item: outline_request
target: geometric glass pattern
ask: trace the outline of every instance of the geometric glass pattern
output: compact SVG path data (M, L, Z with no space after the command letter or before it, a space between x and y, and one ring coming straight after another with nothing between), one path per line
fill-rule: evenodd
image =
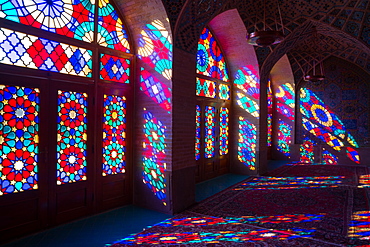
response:
M349 158L353 161L358 164L360 164L360 157L357 151L354 149L350 147L347 147L346 149L346 153Z
M162 122L155 118L152 113L147 111L144 108L144 120L143 131L144 135L143 148L143 168L142 176L143 182L164 205L166 205L165 198L166 200L166 178L165 180L166 163L163 161L166 157L166 138L165 134L166 126L162 124Z
M87 155L86 153L87 139L87 94L83 93L58 90L58 107L57 130L57 183L58 185L86 180L86 167L87 163L86 159Z
M195 144L195 160L199 160L200 159L201 145L201 107L198 105L196 105L196 127Z
M0 28L0 63L8 64L17 66L49 71L72 75L76 75L86 77L92 77L92 51L82 48L62 43L57 42L42 38L3 28Z
M39 130L39 89L14 86L10 86L0 85L0 196L6 194L14 193L38 188L38 142L39 138L38 134Z
M98 9L98 14L97 37L97 44L120 51L130 53L130 48L128 40L128 36L123 24L123 23L114 7L109 3L109 0L99 0L98 3L99 8ZM91 0L82 0L86 4L90 4ZM86 30L87 28L83 28Z
M305 138L303 144L300 145L300 162L303 163L313 163L314 161L314 142L308 138Z
M51 32L89 42L93 42L94 18L95 1L83 0L66 1L58 0L51 1L45 0L13 1L0 0L0 17L16 22Z
M208 80L197 78L196 85L196 95L199 96L207 97L212 98L216 98L216 86L215 82ZM221 95L221 92L220 93Z
M103 125L103 134L102 153L103 157L102 162L102 175L105 176L114 174L125 173L126 157L126 98L124 97L112 95L104 95Z
M342 148L346 143L358 149L358 145L355 140L350 133L347 132L345 127L341 121L333 112L329 110L321 100L310 90L305 88L300 88L300 111L306 119L303 119L303 126L309 131L317 137L321 139L324 143L328 143L332 148L339 151L341 146Z
M272 128L273 110L273 96L271 84L271 83L270 79L268 82L267 91L267 146L272 146Z
M124 83L129 83L130 69L130 60L128 59L118 57L106 54L101 54L100 61L100 79L117 82Z
M239 69L235 75L234 85L241 90L247 95L252 97L257 100L260 98L260 90L259 79L257 76L257 72L253 70L255 69L250 69L246 67L241 68L243 69Z
M228 140L229 132L228 134L229 126L229 109L227 108L221 107L220 112L220 138L219 143L220 141L219 149L220 155L224 155L228 153Z
M225 84L219 84L219 98L222 100L229 100L230 98L230 86Z
M244 117L239 117L239 128L238 151L238 157L239 161L245 164L251 170L255 170L256 162L256 155L257 133L257 129L255 125L251 123L246 119L242 118Z
M288 157L290 157L290 146L292 137L291 136L292 131L292 127L283 121L280 120L279 122L278 137L278 141L277 150L283 154Z
M210 158L214 157L215 153L215 114L216 112L215 107L207 106L206 105L205 112L205 158Z
M161 106L162 108L170 113L171 109L172 109L171 98L171 92L170 88L160 81L150 73L146 70L143 68L141 68L140 85L140 90L142 91L148 96L155 102Z
M365 240L370 240L370 211L356 211L358 212L353 212L352 217L352 219L349 225L348 233L348 237L353 238L355 238ZM364 246L369 246L367 245L361 245Z
M258 103L254 101L247 96L246 96L241 93L237 93L236 95L237 100L237 104L243 109L254 117L259 118L259 107Z
M210 30L206 28L204 28L200 36L198 44L198 49L196 58L197 60L197 73L216 79L222 80L227 82L229 79L225 60L220 48L216 40L213 36Z
M328 151L323 148L322 155L322 159L321 163L329 165L337 165L338 163L338 158Z
M284 85L279 86L275 95L277 102L276 107L278 112L287 117L289 120L294 121L294 106L295 108L294 90L291 84L287 83L283 84Z
M166 79L171 80L172 76L172 38L170 32L166 30L164 24L158 20L154 20L151 24L147 24L144 30L142 30L141 35L139 39L139 43L138 54L140 59L154 69Z

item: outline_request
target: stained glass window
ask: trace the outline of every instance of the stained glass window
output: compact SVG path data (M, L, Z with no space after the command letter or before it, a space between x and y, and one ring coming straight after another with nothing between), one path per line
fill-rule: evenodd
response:
M166 135L165 137L166 126L162 124L162 122L155 117L153 115L151 112L145 111L144 116L144 123L143 130L144 134L143 149L143 181L154 194L157 198L161 200L164 205L166 205L166 177L165 179L166 163L163 161L166 157Z
M38 164L39 118L39 89L13 86L0 85L0 196L6 194L14 193L38 188Z
M126 101L125 97L118 96L112 95L104 95L103 131L103 144L102 153L103 157L102 174L103 176L122 173L125 173L126 159Z
M197 73L217 79L225 81L229 81L228 73L226 64L225 59L217 42L208 28L204 28L201 35L198 43L197 62Z
M98 10L98 36L97 40L99 45L117 50L125 52L130 52L130 48L128 40L128 36L124 27L123 23L114 7L111 5L109 0L98 0L99 7ZM90 0L79 0L85 2L90 3Z
M213 81L197 78L196 85L196 95L210 98L216 98L216 83Z
M49 0L10 1L4 0L0 0L0 16L3 18L20 23L51 32L56 33L81 40L92 42L93 38L92 32L94 31L94 1L86 0L65 1L59 0L47 1Z
M87 155L86 151L87 135L87 94L85 93L58 90L58 108L57 131L57 183L58 185L86 180L86 169L87 163L86 159Z
M257 130L256 126L247 120L242 117L239 117L239 128L238 151L238 157L239 161L243 163L251 170L255 170L256 162L256 154L257 134Z
M229 109L227 108L221 107L220 112L220 151L220 155L224 155L228 153L229 125Z
M215 120L216 122L215 115L215 111L216 113L215 107L207 106L206 105L205 112L205 158L210 158L214 157L215 153Z
M222 100L230 100L230 86L225 84L219 84L219 98Z
M292 131L292 127L288 124L281 120L279 122L278 136L278 140L277 149L279 151L286 156L290 158L290 146L292 137L291 136Z
M0 63L8 64L35 69L44 70L66 74L88 77L92 77L92 51L86 49L33 36L3 28L0 28Z
M124 83L129 83L130 71L130 60L128 59L118 57L106 54L101 54L100 65L100 79L117 82Z
M172 75L172 49L173 49L170 32L167 30L162 22L158 20L154 20L151 24L147 24L144 30L142 30L141 35L139 42L138 54L140 59L147 64L153 68L165 78L171 81Z
M350 147L347 147L346 149L346 153L349 158L353 161L358 164L360 164L360 157L357 151L354 149Z
M142 91L148 96L155 102L160 105L163 109L168 111L169 112L170 112L172 108L171 99L172 96L170 88L163 83L155 77L149 72L143 68L141 68L140 85L140 90Z
M195 144L195 159L198 160L200 159L201 145L201 107L198 105L196 105L196 127Z

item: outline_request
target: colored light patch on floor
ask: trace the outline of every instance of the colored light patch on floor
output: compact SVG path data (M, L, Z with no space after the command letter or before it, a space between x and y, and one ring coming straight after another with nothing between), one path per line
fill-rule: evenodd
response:
M275 190L282 189L291 189L314 188L318 188L337 187L340 185L345 177L343 176L330 176L332 177L325 176L320 177L258 177L248 182L243 183L235 188L234 190L254 190L275 189Z
M360 175L359 179L359 183L358 187L361 188L370 187L370 175L368 174L364 175Z
M362 240L370 240L370 211L360 211L358 212L354 212L352 216L352 219L349 226L348 233L348 237L361 239Z
M272 239L281 240L287 240L299 237L309 237L314 230L305 230L301 231L301 229L278 230L260 229L247 229L243 231L212 231L190 232L192 231L185 232L151 233L141 233L128 237L116 242L116 244L125 244L129 245L150 244L156 245L165 244L180 244L205 243L215 244L225 242L235 242L239 243L248 242L261 242Z

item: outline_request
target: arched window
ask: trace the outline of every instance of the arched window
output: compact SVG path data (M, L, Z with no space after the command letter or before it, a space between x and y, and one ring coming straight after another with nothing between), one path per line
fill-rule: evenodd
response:
M131 70L133 54L130 49L130 39L122 18L111 0L79 0L75 1L61 0L52 1L42 0L37 1L1 0L0 5L0 146L1 159L0 174L0 200L7 203L10 213L28 200L29 212L34 215L39 227L56 224L122 204L127 193L124 188L128 182L126 173L128 166L127 136L130 130L132 95ZM9 203L15 194L20 194L17 202ZM54 212L48 220L42 217L48 212ZM26 222L20 217L11 220ZM95 204L100 208L92 209Z
M229 139L230 92L229 77L225 59L220 47L215 37L209 28L204 28L201 35L198 43L197 62L196 70L197 74L196 81L196 93L197 97L196 118L195 158L199 164L204 164L198 166L198 176L200 180L219 175L226 170L228 165ZM210 168L206 167L213 166Z

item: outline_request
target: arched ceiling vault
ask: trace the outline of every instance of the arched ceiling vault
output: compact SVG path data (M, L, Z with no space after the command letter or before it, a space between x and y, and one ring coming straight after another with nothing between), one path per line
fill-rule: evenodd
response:
M283 54L287 54L292 65L293 71L299 75L303 73L305 69L316 57L311 51L320 51L320 59L325 59L331 56L339 57L361 67L370 74L370 4L368 0L266 0L266 28L281 28L277 7L279 1L283 22L284 32L287 36L284 43L266 48L255 48L262 71L261 78L263 83L263 77L267 76L272 67ZM263 28L263 0L181 0L177 1L167 0L162 0L171 21L175 39L174 46L195 54L198 37L201 31L213 17L222 12L231 9L237 9L245 25L248 33ZM318 29L319 43L312 43L312 28L315 24Z

